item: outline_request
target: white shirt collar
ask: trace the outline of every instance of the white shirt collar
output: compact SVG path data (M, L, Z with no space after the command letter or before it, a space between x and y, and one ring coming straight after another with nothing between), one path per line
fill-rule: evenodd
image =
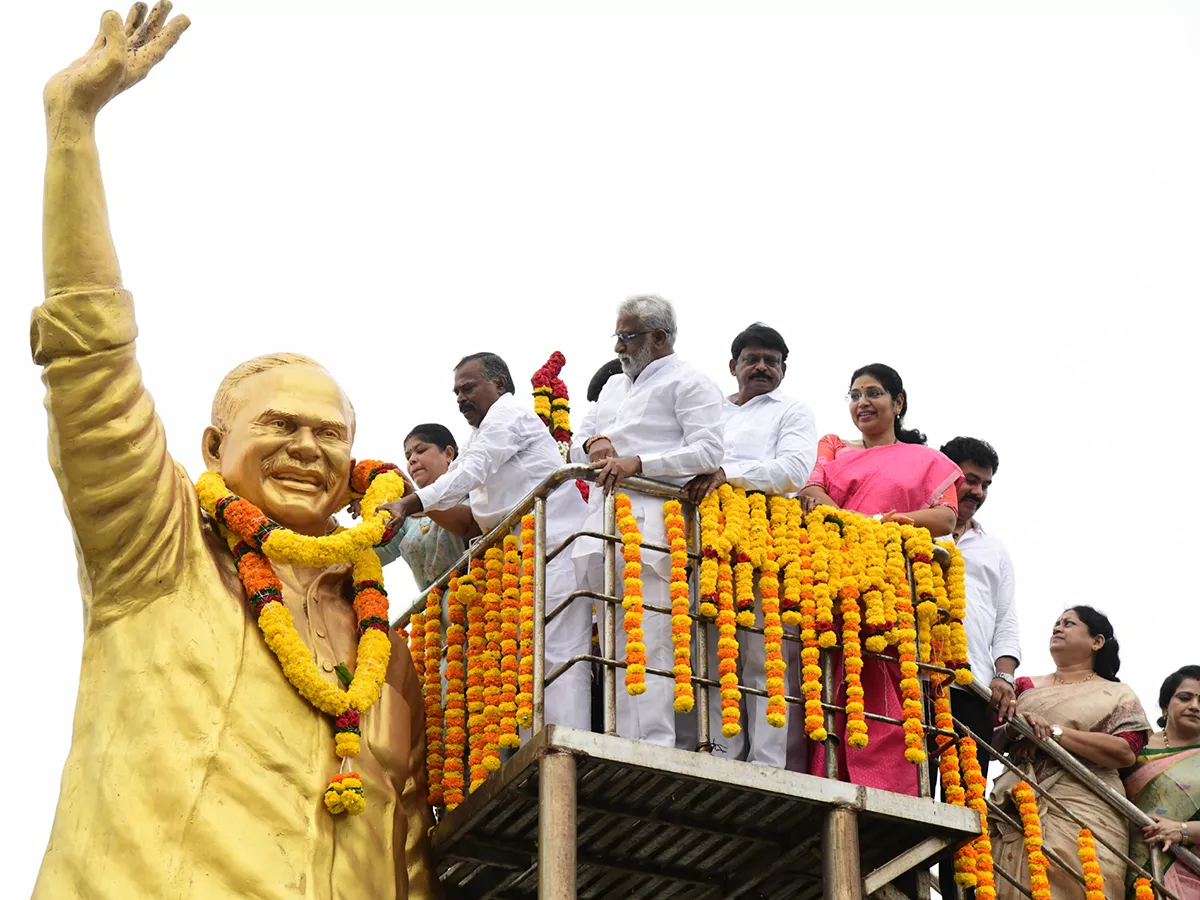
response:
M631 384L636 384L641 380L659 370L675 363L679 359L673 351L671 354L656 360L652 360L639 375L636 380L630 379Z
M781 401L786 399L786 395L782 391L781 385L775 389L765 394L757 395L741 407L744 408L744 406L767 397L773 401ZM736 392L725 397L726 402L731 405L737 406L737 399L738 395Z

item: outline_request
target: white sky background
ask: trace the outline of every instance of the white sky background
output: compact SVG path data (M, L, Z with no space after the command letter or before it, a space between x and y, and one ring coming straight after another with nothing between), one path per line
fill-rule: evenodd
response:
M677 350L732 391L727 348L736 331L758 318L782 330L794 351L785 388L814 405L820 431L855 435L842 399L853 368L878 359L898 368L910 389L910 420L937 445L959 433L993 441L1003 461L982 521L1008 543L1017 567L1027 675L1049 670L1048 629L1063 606L1086 600L1110 612L1125 651L1123 672L1152 714L1160 679L1197 657L1193 530L1184 523L1200 501L1190 470L1196 401L1192 356L1200 275L1200 17L1185 3L809 4L796 16L784 5L687 4L507 4L505 17L480 15L490 4L402 6L262 3L180 3L194 25L159 69L102 113L99 138L113 228L126 284L138 302L140 362L178 459L198 476L200 436L219 377L246 357L283 348L317 356L340 380L359 410L358 455L400 460L403 435L418 421L440 421L467 437L450 393L452 364L465 352L499 351L522 384L555 348L564 351L577 424L591 372L610 357L615 305L628 294L655 291L676 302L681 325ZM4 383L10 386L6 536L14 579L6 604L11 694L3 770L26 787L4 851L5 895L28 895L45 845L72 723L82 633L71 536L46 459L42 389L28 354L28 310L41 300L42 83L91 45L102 7L68 0L6 9L3 106ZM409 596L409 573L399 564L387 570L395 606Z

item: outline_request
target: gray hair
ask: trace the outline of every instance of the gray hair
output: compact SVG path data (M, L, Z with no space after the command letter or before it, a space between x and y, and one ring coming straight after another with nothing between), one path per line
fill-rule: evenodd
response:
M677 333L677 323L674 307L669 301L656 295L641 295L631 297L622 302L618 308L618 316L629 315L636 319L643 328L652 331L663 331L666 335L666 342L669 349L673 349Z

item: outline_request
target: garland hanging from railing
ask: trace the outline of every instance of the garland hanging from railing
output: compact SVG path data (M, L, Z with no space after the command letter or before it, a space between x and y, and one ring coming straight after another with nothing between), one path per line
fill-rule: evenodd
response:
M569 397L566 385L559 376L566 363L565 355L556 350L544 365L536 371L532 377L534 400L534 411L548 428L555 440L564 462L568 462L572 439L569 415ZM585 502L589 500L590 486L586 481L576 480L575 484Z

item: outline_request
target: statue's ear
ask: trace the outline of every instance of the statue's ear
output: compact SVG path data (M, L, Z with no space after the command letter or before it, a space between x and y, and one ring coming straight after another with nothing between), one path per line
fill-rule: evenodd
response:
M207 469L211 471L220 471L221 466L220 459L224 435L216 427L210 426L205 429L202 439L202 455Z

